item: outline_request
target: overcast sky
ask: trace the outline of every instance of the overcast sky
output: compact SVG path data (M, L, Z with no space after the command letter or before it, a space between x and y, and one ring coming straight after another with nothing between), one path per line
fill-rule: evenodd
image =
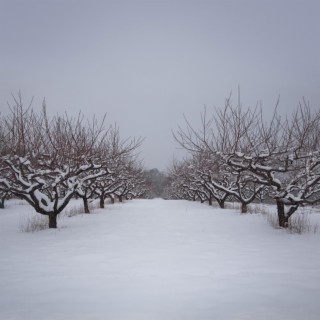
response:
M222 106L226 97L233 91L236 102L237 87L240 86L243 105L249 106L261 99L266 112L274 107L279 94L281 95L280 108L282 112L291 112L303 97L310 101L312 108L319 109L320 102L320 0L209 0L180 1L152 0L111 1L79 0L0 0L0 107L3 113L7 109L6 102L11 100L11 94L20 91L27 102L34 95L34 107L38 109L44 96L50 113L78 113L81 109L85 115L90 116L94 113L101 117L107 111L109 123L118 122L123 137L132 136L146 137L141 154L148 168L166 169L174 155L182 156L172 138L171 130L183 123L183 113L195 123L204 105L208 108Z

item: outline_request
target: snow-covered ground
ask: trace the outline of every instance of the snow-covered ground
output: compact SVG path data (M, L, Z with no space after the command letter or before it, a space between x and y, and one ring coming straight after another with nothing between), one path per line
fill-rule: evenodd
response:
M57 230L47 230L31 233L19 232L20 217L32 209L25 205L9 203L8 209L0 211L0 320L20 319L27 320L68 320L97 319L120 320L132 319L165 320L262 319L301 320L320 319L320 233L295 235L271 228L261 215L241 215L235 210L211 208L202 204L184 201L138 200L107 206L105 210L97 209L93 214L59 218ZM320 215L314 214L318 220Z

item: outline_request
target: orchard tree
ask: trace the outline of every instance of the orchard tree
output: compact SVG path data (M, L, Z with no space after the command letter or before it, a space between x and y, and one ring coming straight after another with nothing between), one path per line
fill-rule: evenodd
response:
M261 108L243 109L239 102L237 107L232 106L230 96L223 109L216 109L212 117L208 118L205 111L202 115L202 126L198 131L186 120L186 129L181 128L173 135L179 144L187 150L193 156L200 154L210 154L212 158L221 159L219 168L227 174L230 184L226 187L208 171L202 170L202 178L217 189L228 192L242 203L243 212L249 202L260 197L268 191L271 198L275 199L280 227L287 227L289 218L301 206L319 202L320 164L319 130L320 126L320 112L311 112L310 107L304 102L292 113L291 117L282 118L277 111L278 103L272 118L269 122L264 121Z
M136 157L136 153L141 146L143 141L141 138L135 139L121 139L120 136L119 129L116 125L111 128L109 138L105 140L102 148L101 149L102 157L110 170L111 174L97 179L93 185L94 193L99 199L100 208L104 208L105 199L110 198L113 204L115 197L119 197L120 190L128 190L125 187L130 178L128 173L129 163L133 161Z
M100 142L104 139L108 131L104 129L104 118L100 123L95 119L85 124L81 114L76 118L71 118L66 115L62 117L57 116L51 119L47 118L45 103L42 112L36 114L31 107L24 108L20 94L14 98L14 104L10 107L11 113L2 120L4 124L5 139L1 149L1 189L5 188L13 194L26 200L39 213L49 217L49 228L57 228L57 215L65 208L76 191L80 189L82 182L88 178L81 178L86 172L92 179L102 175L108 174L108 170L95 158L95 151Z
M241 212L246 214L248 204L255 200L258 195L265 189L265 186L260 185L255 178L250 175L248 171L232 168L225 160L224 156L218 151L221 146L222 139L218 136L214 134L213 125L217 125L217 120L220 115L218 112L216 119L207 118L206 110L201 116L201 129L197 132L186 119L186 129L180 128L174 135L177 142L190 153L192 173L190 175L192 183L192 189L199 197L202 203L206 197L211 205L213 200L217 201L221 209L224 208L225 202L228 198L236 200L241 203ZM247 112L245 117L247 121L253 123L256 117L254 113ZM232 134L232 131L227 132Z
M255 134L249 135L246 132L239 140L248 146L242 149L241 143L235 145L233 149L223 151L228 164L237 170L244 170L250 172L258 183L269 187L270 193L276 202L279 224L280 227L287 228L289 219L296 210L301 206L309 204L314 204L320 201L319 193L320 189L320 142L319 138L320 120L320 111L312 113L309 106L305 103L297 108L292 114L290 118L282 119L275 110L272 120L268 123L264 123L261 119L256 129Z

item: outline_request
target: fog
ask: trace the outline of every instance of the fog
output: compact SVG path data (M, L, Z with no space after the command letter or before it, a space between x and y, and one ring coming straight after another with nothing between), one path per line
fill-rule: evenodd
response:
M170 0L92 1L0 0L0 107L2 112L7 112L7 101L11 101L11 93L21 92L27 104L34 95L33 107L40 108L44 96L50 114L67 112L75 115L81 110L88 118L95 114L100 117L107 112L107 123L118 123L123 137L133 136L146 138L140 153L147 168L158 168L164 171L174 156L179 158L183 156L170 132L183 124L183 114L196 126L204 104L210 112L215 107L223 106L226 98L232 93L236 104L239 86L243 106L254 106L261 100L266 117L272 111L280 94L280 113L290 113L304 96L314 110L319 108L320 96L320 2L316 0L290 0L178 1Z

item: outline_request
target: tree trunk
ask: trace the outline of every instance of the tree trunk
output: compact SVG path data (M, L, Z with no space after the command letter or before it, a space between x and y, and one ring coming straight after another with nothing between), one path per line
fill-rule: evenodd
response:
M225 202L226 201L222 200L218 202L221 209L224 209L225 206Z
M6 197L0 199L0 209L4 209L4 206L5 198Z
M111 201L111 204L114 204L115 202L115 201L114 197L110 197Z
M88 203L88 199L85 197L81 198L83 199L84 211L85 213L89 214L90 213Z
M285 213L285 206L283 202L279 199L276 200L277 205L277 209L278 217L279 226L283 228L287 228L288 226L288 218Z
M49 217L49 228L57 228L57 215L54 213L50 213L48 217Z
M104 196L100 196L100 200L99 205L100 203L100 208L104 208Z
M123 200L122 196L119 196L119 202L122 203L123 201Z
M212 206L212 198L210 197L208 201L209 201L209 206Z
M248 211L247 204L242 202L241 205L241 213L247 213Z

